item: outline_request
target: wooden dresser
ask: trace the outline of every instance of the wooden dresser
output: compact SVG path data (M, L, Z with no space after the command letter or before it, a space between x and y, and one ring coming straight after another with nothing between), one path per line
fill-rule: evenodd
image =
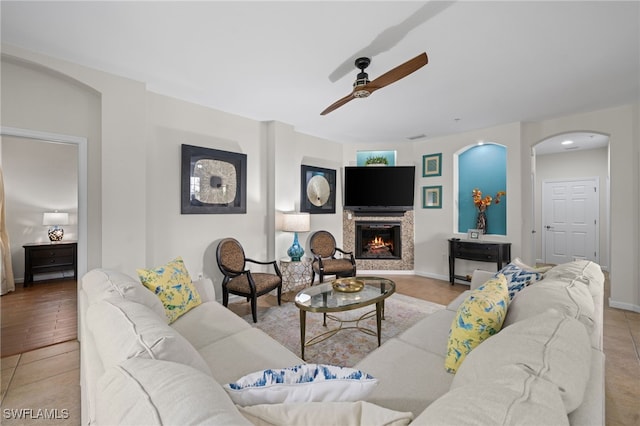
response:
M25 252L25 263L24 286L28 286L28 284L33 282L34 275L46 273L73 270L73 279L77 279L77 241L61 241L53 243L31 243L23 245Z
M455 275L455 259L461 259L495 263L498 271L503 268L503 263L508 264L511 260L511 243L505 242L498 242L476 241L456 239L448 239L449 245L449 280L452 285L455 279L466 281L471 281L470 276Z

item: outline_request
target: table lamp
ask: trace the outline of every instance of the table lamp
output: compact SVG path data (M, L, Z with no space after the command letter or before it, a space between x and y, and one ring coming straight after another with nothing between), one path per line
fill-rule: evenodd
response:
M310 229L310 217L309 213L290 212L288 213L284 213L283 220L283 226L282 230L286 232L294 232L294 240L292 245L287 252L292 261L300 261L302 256L304 255L304 249L300 245L298 239L298 232L308 232Z
M64 213L55 211L57 212L45 212L43 215L43 226L50 226L48 234L50 241L54 242L61 241L63 238L64 232L60 225L69 225L69 218L68 213Z

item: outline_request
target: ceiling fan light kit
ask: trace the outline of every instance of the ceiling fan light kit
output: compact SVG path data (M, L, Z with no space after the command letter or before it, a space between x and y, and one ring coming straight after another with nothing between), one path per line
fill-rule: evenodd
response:
M325 115L352 100L356 98L365 98L371 95L374 91L384 87L397 81L416 71L428 63L428 58L425 51L414 58L396 67L372 81L369 80L368 75L364 70L368 67L371 61L370 58L362 57L355 60L355 65L360 71L357 75L356 80L353 84L353 91L348 95L335 102L324 110L320 115Z

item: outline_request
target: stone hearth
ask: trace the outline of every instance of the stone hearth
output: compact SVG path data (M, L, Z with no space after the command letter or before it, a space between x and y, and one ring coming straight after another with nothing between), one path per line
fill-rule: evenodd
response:
M414 216L413 211L407 211L401 217L377 216L356 216L352 211L343 210L343 248L347 251L353 251L355 254L356 234L356 222L364 221L369 222L382 222L397 221L401 222L402 232L401 238L402 242L401 251L401 259L356 259L356 266L358 271L376 270L403 271L414 270Z

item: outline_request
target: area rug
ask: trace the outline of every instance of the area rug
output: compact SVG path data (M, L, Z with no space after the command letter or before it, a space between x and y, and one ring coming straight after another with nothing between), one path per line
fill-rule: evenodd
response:
M376 336L366 334L356 329L344 329L327 339L305 349L305 362L318 363L352 367L378 346ZM299 309L291 302L283 302L281 306L275 306L259 313L258 322L254 324L250 314L243 317L252 326L260 329L282 344L298 356L301 354ZM385 318L382 322L382 343L399 334L427 316L443 308L445 306L396 293L385 300ZM308 312L306 318L306 340L338 326L338 322L327 319L327 328L322 325L323 314ZM367 312L375 310L375 305L335 314L343 320L358 318ZM360 322L360 326L376 331L375 314L373 317Z

